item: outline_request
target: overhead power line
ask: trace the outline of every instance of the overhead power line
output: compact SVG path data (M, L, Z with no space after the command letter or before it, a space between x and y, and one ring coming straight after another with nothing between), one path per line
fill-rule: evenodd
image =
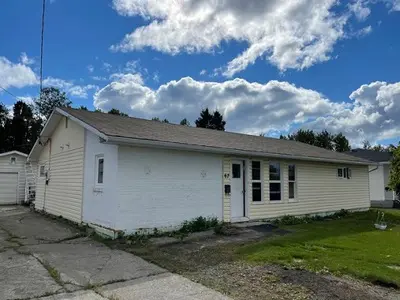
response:
M3 87L1 85L0 88L1 89L16 99L19 100L18 97Z
M41 32L41 40L40 59L40 96L42 92L43 80L43 62L44 44L44 38L45 20L46 2L46 0L43 0L42 9L42 13Z

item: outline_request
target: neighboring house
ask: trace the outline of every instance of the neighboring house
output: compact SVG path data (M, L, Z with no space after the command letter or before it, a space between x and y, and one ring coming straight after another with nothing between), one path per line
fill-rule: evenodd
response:
M393 202L396 198L395 192L388 189L389 178L390 170L390 162L392 158L392 153L388 152L383 152L371 150L363 149L352 149L348 154L364 159L371 161L371 164L369 168L370 194L371 206L378 207L393 207Z
M16 151L9 151L11 152L1 153L0 156L0 205L18 204L24 202L25 188L25 168L27 157L29 155Z
M296 142L164 123L160 122L67 108L55 110L46 124L28 159L38 167L35 208L79 223L83 222L104 230L133 232L142 228L161 228L180 225L183 221L200 216L214 216L221 220L228 222L255 220L291 215L329 213L343 209L365 210L370 207L368 175L368 161L351 156Z

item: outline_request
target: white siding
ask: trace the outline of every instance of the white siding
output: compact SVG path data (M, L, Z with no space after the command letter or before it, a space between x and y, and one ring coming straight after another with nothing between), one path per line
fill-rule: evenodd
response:
M16 203L21 203L24 201L25 191L25 170L26 158L20 155L16 154L11 154L6 156L0 157L0 173L4 172L7 173L16 173L18 174L18 178L17 195ZM17 160L15 165L10 164L10 158L15 156Z
M86 130L85 135L85 158L84 183L83 222L89 223L109 228L115 228L116 211L118 207L117 194L116 195L117 181L118 153L118 145L108 145L99 142L99 137ZM95 157L100 154L104 156L104 186L100 189L95 187Z
M37 176L38 176L36 193L35 208L79 223L82 221L82 215L83 174L84 154L84 128L69 119L68 128L65 127L65 118L62 118L52 135L50 140L42 150L38 163ZM40 165L45 165L48 172L48 177L49 181L47 186L45 177L39 178Z
M384 169L384 165L380 165L376 166L374 165L369 167L370 195L371 202L372 201L381 201L385 200L385 188Z
M222 156L193 152L144 148L124 147L120 146L118 158L118 177L117 181L118 191L119 208L117 223L117 228L131 232L141 228L160 228L179 225L185 220L189 220L199 216L207 217L212 216L222 219L222 210L223 206L221 194L222 190Z
M262 160L263 192L263 201L260 203L251 201L252 197L250 176L248 176L246 185L247 195L246 199L249 207L249 212L248 217L255 220L257 219L272 218L287 215L299 215L328 212L336 211L342 209L365 209L370 207L368 170L368 166L346 166L352 168L352 177L350 180L337 178L337 168L345 166L334 164L294 161L293 162L274 160L281 163L281 171L282 201L269 201L269 160ZM297 172L297 196L295 201L289 201L288 192L288 164L296 164ZM251 174L251 164L248 164L248 174ZM224 214L225 220L229 218L225 209ZM225 197L225 202L229 202L229 197ZM226 206L230 205L225 203Z

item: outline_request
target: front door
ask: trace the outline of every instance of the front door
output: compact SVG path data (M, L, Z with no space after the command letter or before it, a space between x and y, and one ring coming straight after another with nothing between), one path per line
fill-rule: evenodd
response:
M238 160L236 161L232 161L231 192L231 218L240 218L245 216L244 197L244 174L243 161Z

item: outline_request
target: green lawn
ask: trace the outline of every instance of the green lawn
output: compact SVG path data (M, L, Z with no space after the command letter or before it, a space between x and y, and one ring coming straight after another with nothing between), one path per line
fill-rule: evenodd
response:
M238 252L244 259L258 263L275 263L300 267L315 271L327 271L337 274L349 274L375 283L386 284L400 287L400 210L385 210L385 218L389 225L387 231L381 231L374 228L373 224L376 218L376 211L372 210L368 212L355 213L338 220L327 220L305 224L282 227L293 232L287 235L278 237L240 248Z

